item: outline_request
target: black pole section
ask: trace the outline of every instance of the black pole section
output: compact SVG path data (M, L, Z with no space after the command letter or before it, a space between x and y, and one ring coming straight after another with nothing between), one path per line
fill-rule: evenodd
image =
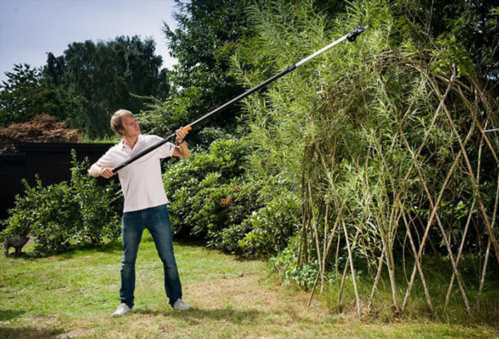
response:
M291 72L303 64L322 53L345 40L352 42L356 39L358 35L365 31L366 27L360 26L353 31L334 41L330 44L319 50L309 56L290 66L256 86L246 91L220 106L187 125L185 126L192 126L232 104L243 99L251 94L264 88L270 83ZM143 150L113 169L114 174L131 163L164 144L170 139L176 136L176 132L169 135L164 139L150 146Z

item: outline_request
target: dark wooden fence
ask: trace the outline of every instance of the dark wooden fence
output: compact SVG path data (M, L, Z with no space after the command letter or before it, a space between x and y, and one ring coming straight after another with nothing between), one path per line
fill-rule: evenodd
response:
M36 173L45 185L56 183L70 178L71 149L76 150L77 158L80 161L87 157L93 163L113 145L111 144L88 144L66 143L20 143L15 146L18 152L9 154L0 154L0 219L4 219L7 215L7 210L13 206L15 195L22 192L24 188L21 181L24 177L31 185L34 181Z

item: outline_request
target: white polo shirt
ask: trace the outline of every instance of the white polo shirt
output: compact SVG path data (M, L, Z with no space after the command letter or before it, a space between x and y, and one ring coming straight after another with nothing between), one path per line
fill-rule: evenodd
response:
M118 175L124 197L124 205L123 212L135 211L157 206L168 203L162 180L161 172L160 159L172 156L175 146L173 143L168 142L121 169L118 173ZM122 163L134 155L146 148L164 139L155 135L144 135L140 134L136 143L132 150L123 140L109 149L98 161L93 164L89 170L89 174L93 176L98 176L100 172L99 167L106 167L115 168Z

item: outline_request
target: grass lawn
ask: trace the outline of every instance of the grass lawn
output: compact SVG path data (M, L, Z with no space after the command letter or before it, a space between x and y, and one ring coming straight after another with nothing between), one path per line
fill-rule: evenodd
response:
M331 314L324 302L314 301L311 307L307 308L308 294L289 287L281 286L274 275L270 273L265 263L260 261L239 261L233 257L197 246L176 244L175 250L184 292L184 300L193 305L193 309L185 312L173 311L168 305L164 294L162 266L149 235L144 234L137 262L136 305L132 314L119 318L111 318L110 314L118 304L120 248L117 244L100 250L92 249L75 250L65 254L37 259L24 258L18 259L0 257L0 338L48 338L91 337L95 338L146 337L240 338L281 337L307 338L314 337L360 337L364 338L391 337L397 338L474 337L499 337L499 329L493 327L460 325L426 321L376 322L359 322L354 316Z

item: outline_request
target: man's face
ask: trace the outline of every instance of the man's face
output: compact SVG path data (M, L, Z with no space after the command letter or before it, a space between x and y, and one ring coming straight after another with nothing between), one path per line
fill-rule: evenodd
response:
M140 134L140 127L138 122L134 117L130 116L126 116L122 118L123 134L123 136L128 137L132 137L136 136Z

